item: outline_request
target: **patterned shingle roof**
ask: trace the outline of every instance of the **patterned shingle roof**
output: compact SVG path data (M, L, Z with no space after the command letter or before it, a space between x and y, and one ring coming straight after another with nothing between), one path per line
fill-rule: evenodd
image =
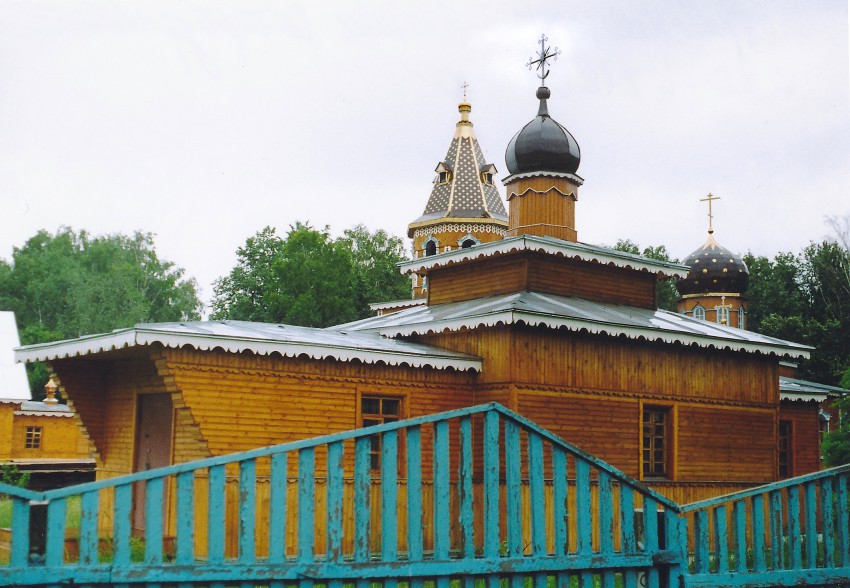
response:
M507 222L507 214L500 194L494 183L484 183L481 170L491 164L486 160L475 135L472 124L467 118L472 106L463 101L459 106L461 117L445 158L441 163L445 169L451 170L447 182L441 182L438 175L422 216L414 221L413 225L428 221L447 218L460 219L491 218Z

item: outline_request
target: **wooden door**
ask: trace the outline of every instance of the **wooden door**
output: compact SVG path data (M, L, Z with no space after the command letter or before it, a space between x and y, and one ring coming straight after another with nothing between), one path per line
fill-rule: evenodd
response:
M170 465L171 459L173 408L170 394L164 393L138 395L137 406L136 433L134 463L134 472L145 471ZM143 531L145 527L145 486L141 483L135 483L134 488L133 526L135 531Z

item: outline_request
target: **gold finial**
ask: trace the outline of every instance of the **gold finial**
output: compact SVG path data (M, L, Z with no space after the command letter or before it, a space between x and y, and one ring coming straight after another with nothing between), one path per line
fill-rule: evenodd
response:
M702 202L708 202L708 206L709 210L708 212L709 224L708 233L713 235L713 226L712 222L713 218L712 209L712 202L721 198L717 197L709 193L706 198L699 199Z
M469 114L471 110L471 104L467 100L467 92L468 84L465 80L461 87L463 91L463 97L461 102L458 107L458 109L461 115L461 119L458 124L461 125L469 125L473 124L469 120Z
M733 308L733 304L726 304L726 295L721 295L721 304L715 308L717 312L721 313L721 317L720 324L726 325L728 323L729 311ZM723 309L728 309L724 313Z
M44 387L46 394L46 398L43 400L44 404L57 404L59 400L55 398L56 391L58 390L58 386L52 376Z

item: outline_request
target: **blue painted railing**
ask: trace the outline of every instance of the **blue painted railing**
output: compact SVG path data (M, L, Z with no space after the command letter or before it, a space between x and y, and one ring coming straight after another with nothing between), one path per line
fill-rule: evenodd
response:
M492 404L198 461L38 494L4 485L0 489L12 503L12 527L8 561L0 566L0 583L24 586L42 584L162 585L315 586L369 588L375 584L396 588L401 581L411 588L460 586L513 587L675 585L687 560L679 507L650 489L499 405ZM46 512L46 538L30 541L30 526Z
M683 507L683 515L686 519L691 550L690 573L685 574L683 585L687 587L755 586L781 586L850 584L850 504L848 500L848 481L850 466L843 466L729 495L695 503Z

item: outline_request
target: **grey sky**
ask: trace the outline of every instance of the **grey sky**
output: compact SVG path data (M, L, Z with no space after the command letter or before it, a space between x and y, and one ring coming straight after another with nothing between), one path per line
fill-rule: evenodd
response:
M580 241L605 245L627 237L642 245L665 244L679 259L703 243L707 209L698 200L710 191L722 199L715 204L716 237L727 248L772 256L778 251L795 251L829 233L824 217L850 215L850 84L848 80L848 18L846 1L696 2L556 2L533 5L514 2L293 2L4 0L0 5L0 255L6 259L41 227L53 232L62 224L96 233L144 230L156 233L158 251L197 278L208 301L213 280L233 268L236 248L266 224L284 232L296 219L331 228L335 234L360 222L401 236L426 205L435 165L445 154L457 120L462 83L468 80L471 117L485 154L505 176L504 148L514 133L536 114L536 77L524 67L542 31L562 53L549 78L551 115L573 133L583 150L579 174L585 178L576 214Z

